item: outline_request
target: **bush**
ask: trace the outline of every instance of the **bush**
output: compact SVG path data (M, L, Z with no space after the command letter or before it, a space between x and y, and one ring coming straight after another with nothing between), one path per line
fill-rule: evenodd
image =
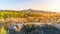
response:
M0 30L0 34L7 34L5 29L3 28L5 27L1 27Z

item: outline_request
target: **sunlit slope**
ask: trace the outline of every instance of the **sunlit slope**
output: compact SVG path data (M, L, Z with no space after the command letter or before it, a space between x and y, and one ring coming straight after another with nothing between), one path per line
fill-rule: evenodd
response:
M10 19L11 18L15 18L14 21L16 18L17 22L19 19L20 21L19 22L23 21L24 22L32 22L45 23L49 23L47 22L51 23L49 22L53 23L58 22L59 24L60 20L60 14L55 12L45 11L33 10L29 9L29 10L15 11L9 10L1 10L0 13L0 19L5 19L5 21L8 17ZM17 19L18 17L18 20Z

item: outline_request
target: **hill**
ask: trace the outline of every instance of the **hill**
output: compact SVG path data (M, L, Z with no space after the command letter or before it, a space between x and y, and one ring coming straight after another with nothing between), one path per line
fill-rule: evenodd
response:
M45 11L39 10L41 11L37 10L28 9L28 10L15 11L11 10L0 10L0 22L12 22L16 23L14 22L19 23L25 23L32 22L35 23L33 22L42 23L52 23L57 24L55 23L60 23L60 13L55 12ZM2 21L2 19L3 19L3 20Z

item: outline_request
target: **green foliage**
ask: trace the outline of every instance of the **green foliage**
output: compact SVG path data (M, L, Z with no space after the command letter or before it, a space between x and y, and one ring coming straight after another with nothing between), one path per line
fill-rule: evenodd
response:
M20 18L25 17L25 13L24 12L14 11L9 11L5 10L7 11L0 11L0 19L11 18L18 18L19 17Z
M7 34L5 29L3 28L5 27L1 27L0 30L0 34Z

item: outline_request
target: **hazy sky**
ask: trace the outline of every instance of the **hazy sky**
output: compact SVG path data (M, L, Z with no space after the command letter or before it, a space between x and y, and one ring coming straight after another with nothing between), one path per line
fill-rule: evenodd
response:
M6 9L11 10L19 10L28 9L31 8L29 9L39 10L52 11L54 11L59 12L60 10L60 0L0 0L0 9L4 10L8 10Z

